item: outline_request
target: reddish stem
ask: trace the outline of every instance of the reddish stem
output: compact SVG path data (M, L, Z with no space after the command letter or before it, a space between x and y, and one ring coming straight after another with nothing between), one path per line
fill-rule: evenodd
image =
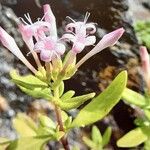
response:
M61 112L60 108L56 105L55 104L55 109L57 121L60 128L61 129L59 130L64 132L63 122L62 121ZM65 150L70 150L67 138L64 136L61 138L61 142Z

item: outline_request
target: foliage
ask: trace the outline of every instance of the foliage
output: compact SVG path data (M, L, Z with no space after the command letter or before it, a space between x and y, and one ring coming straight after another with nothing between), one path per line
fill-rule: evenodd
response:
M122 93L126 85L127 79L127 74L125 70L119 74L106 90L100 94L100 95L93 99L83 108L80 111L72 122L72 117L67 115L66 113L62 111L62 121L64 125L64 130L63 132L59 130L59 126L55 123L48 117L44 115L39 115L39 124L35 123L31 118L24 114L18 114L16 118L13 121L13 125L19 134L19 138L13 141L10 141L6 148L11 149L15 149L19 150L25 143L32 143L24 146L24 150L28 150L33 149L38 145L39 149L45 145L48 141L53 140L58 140L66 133L72 128L90 124L102 119L105 115L106 116L113 107L120 99ZM87 94L82 96L72 97L74 95L74 91L69 91L64 94L60 94L58 87L56 91L56 98L54 103L63 110L73 109L78 107L87 100L92 98L96 95L93 93ZM21 86L27 89L42 86L43 88L48 87L45 83L41 81L36 84L36 80L40 80L31 75L25 76L18 76L15 71L11 76L14 82L19 86ZM95 127L93 129L93 138L94 142L103 146L107 144L109 140L110 129L106 130L106 132L103 137L103 140L99 141L100 140L100 135ZM33 78L35 82L29 82ZM0 144L0 145L4 145L6 143L4 142ZM99 140L96 140L96 136L98 136ZM49 89L53 92L54 90ZM52 95L54 98L53 94Z
M83 22L79 21L77 22L71 19L72 23L67 24L65 28L66 32L60 39L58 36L55 17L49 5L46 4L43 6L44 14L43 18L33 23L29 14L25 14L26 21L22 18L19 20L23 21L19 23L19 30L23 39L30 51L35 61L37 68L30 63L20 50L15 41L1 26L0 29L0 42L27 66L33 74L21 75L15 70L9 73L13 82L25 93L37 99L41 98L46 100L53 105L56 116L56 122L52 120L50 116L39 114L37 121L33 121L30 117L25 114L18 113L18 115L13 120L13 125L18 134L18 138L14 140L5 139L0 144L1 147L6 147L7 150L39 150L43 149L49 141L60 141L65 149L65 150L69 150L69 146L67 140L67 134L72 128L85 126L96 122L104 118L119 101L127 83L127 72L123 71L115 78L105 91L96 96L94 92L76 96L75 91L71 90L65 92L65 88L64 81L70 79L77 71L80 66L91 57L106 48L114 45L120 38L124 32L123 28L118 29L105 35L92 50L88 53L78 62L76 62L76 55L81 52L87 46L94 45L96 38L93 34L97 31L94 23L87 23L87 20L91 13L86 12L85 18ZM96 127L93 127L92 134L92 141L97 148L102 148L108 143L111 134L111 130L109 127L102 137L100 133ZM74 118L67 112L73 109L76 109L83 104L85 105ZM61 55L65 54L66 48L65 42L71 42L72 46L71 50L61 59ZM88 104L84 103L88 101ZM78 149L76 146L74 149Z
M108 114L113 107L118 103L121 97L123 91L126 85L127 79L127 75L126 71L124 71L120 73L116 78L109 86L107 89L95 98L87 105L82 109L81 110L74 120L72 124L72 128L73 127L79 126L77 127L88 125L97 121L101 119Z
M99 130L96 126L93 126L92 128L91 139L87 138L88 137L83 137L83 140L85 144L93 150L102 150L104 147L105 146L108 144L111 136L112 131L110 127L107 128L104 133L103 136L101 134Z
M144 146L145 150L147 150L150 148L148 147L150 140L150 98L148 93L144 95L144 96L136 92L131 90L131 89L126 88L123 93L122 95L123 99L127 101L129 103L136 106L140 107L141 111L145 112L143 117L139 117L135 119L135 123L138 127L130 131L122 137L117 141L117 145L120 147L135 147L143 143L144 143Z
M134 26L135 31L138 37L139 41L149 48L150 48L150 21L137 21Z

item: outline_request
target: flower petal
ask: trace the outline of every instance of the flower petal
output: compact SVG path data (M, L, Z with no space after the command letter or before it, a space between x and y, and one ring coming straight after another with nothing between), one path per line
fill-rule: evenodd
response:
M64 44L60 43L57 43L56 46L56 50L55 48L56 52L60 55L63 55L65 51L65 49L66 49Z
M75 36L73 34L69 34L69 32L67 35L67 33L63 35L61 39L63 39L65 41L71 42L70 41L74 43L75 41Z
M18 28L19 26L19 30L25 43L28 47L33 56L34 59L38 67L42 66L41 65L40 61L37 55L33 50L34 46L33 37L34 34L32 30L31 32L29 27L29 30L25 25L21 24L19 24Z
M17 57L30 69L33 73L36 73L37 70L32 66L24 56L18 47L14 39L1 27L0 28L0 40L5 47L9 50Z
M67 32L73 32L74 31L76 26L75 23L70 23L66 25L65 30Z
M86 25L86 29L89 35L90 34L94 34L96 32L96 28L94 24L95 23L87 23Z
M43 41L41 41L37 42L34 46L34 51L38 53L40 53L43 49L44 51L44 45Z
M53 55L52 51L48 51L44 50L40 52L40 57L42 61L46 62L50 62L52 58L52 53Z
M84 44L80 42L76 42L76 44L75 42L72 48L73 52L78 53L79 53L85 48L85 44Z
M19 30L21 34L24 41L30 50L31 52L33 49L34 45L32 35L33 37L33 32L29 30L27 30L26 26L22 24L19 24L18 28L19 26Z
M96 37L94 36L88 36L86 39L85 45L87 46L94 45L96 41Z
M50 35L51 35L57 38L57 34L56 21L55 17L50 7L50 5L46 4L43 6L44 12L45 17L44 17L46 22L49 22L50 26Z

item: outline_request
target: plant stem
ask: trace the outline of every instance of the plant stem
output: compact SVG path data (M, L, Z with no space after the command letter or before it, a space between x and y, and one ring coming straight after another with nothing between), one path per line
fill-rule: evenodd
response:
M63 125L61 111L60 107L59 107L55 104L54 103L55 107L55 111L58 124L60 128L60 132L61 131L65 132ZM61 139L61 142L65 150L70 150L67 138L65 137L67 136L63 136ZM55 89L54 92L54 96L58 98L59 96L58 89Z
M55 106L55 110L58 124L60 127L60 131L63 131L64 133L64 129L61 115L61 110L56 104ZM61 142L65 150L70 150L67 138L64 136L61 138Z

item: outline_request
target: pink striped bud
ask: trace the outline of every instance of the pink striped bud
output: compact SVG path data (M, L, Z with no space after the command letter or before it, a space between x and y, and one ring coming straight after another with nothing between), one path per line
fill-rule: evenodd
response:
M142 46L140 48L140 55L142 66L142 70L144 75L145 81L147 85L148 89L150 87L149 82L150 84L150 61L148 52L146 47Z
M36 73L36 69L32 66L24 56L17 45L14 39L1 27L0 28L0 41L2 42L3 46L4 46L9 50L23 62L33 73Z

